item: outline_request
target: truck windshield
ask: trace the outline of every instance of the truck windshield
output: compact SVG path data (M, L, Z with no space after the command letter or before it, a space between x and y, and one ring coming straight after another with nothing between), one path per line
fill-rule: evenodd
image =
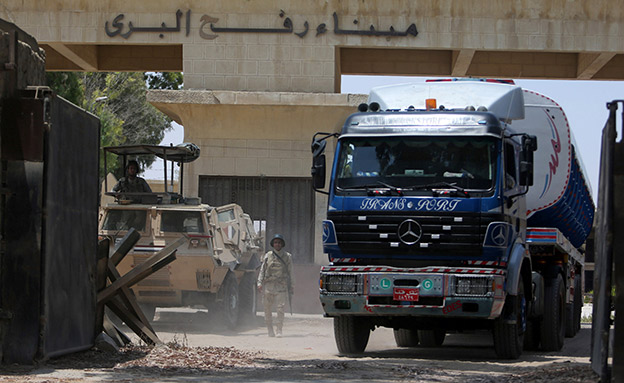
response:
M341 143L336 172L336 187L340 189L352 189L380 187L384 184L402 188L419 187L419 186L446 183L473 190L487 190L493 187L495 177L498 140L493 137L422 137L398 136L396 137L350 137L342 139Z
M102 228L104 230L129 230L131 227L138 231L145 231L146 217L147 213L146 210L139 210L121 209L119 210L108 210Z

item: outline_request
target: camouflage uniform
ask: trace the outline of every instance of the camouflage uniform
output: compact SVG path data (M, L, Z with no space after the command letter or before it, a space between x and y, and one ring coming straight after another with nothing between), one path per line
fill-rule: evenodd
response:
M128 192L126 193L144 192L151 193L152 191L148 184L143 178L139 177L135 177L131 179L127 177L122 177L114 187L112 192Z
M265 321L270 336L274 336L272 322L272 310L274 303L276 306L276 332L278 337L282 335L282 331L284 316L284 308L287 302L288 297L288 293L292 294L294 291L294 283L292 269L292 255L281 248L281 251L273 250L268 252L264 255L258 279L258 288L263 289L263 301L265 313Z

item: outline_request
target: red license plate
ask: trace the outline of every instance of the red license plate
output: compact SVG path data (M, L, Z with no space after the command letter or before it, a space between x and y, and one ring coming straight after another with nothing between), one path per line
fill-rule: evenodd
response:
M393 299L397 301L419 301L419 288L399 288L395 287L393 290Z

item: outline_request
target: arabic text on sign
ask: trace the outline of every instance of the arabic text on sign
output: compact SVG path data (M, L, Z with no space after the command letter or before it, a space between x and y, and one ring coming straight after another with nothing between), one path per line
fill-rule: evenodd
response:
M418 301L419 299L419 289L417 288L395 288L393 291L393 299L397 301Z
M290 17L286 17L282 24L284 28L260 28L238 27L220 27L216 25L218 18L205 14L200 17L201 24L199 28L199 34L201 38L211 40L217 38L219 33L292 33L301 38L305 38L311 26L308 21L304 21L302 31L296 33L293 21ZM145 27L135 26L133 22L129 21L126 26L123 21L125 14L116 15L109 27L109 21L105 21L105 32L110 37L120 36L127 40L134 32L152 32L159 33L160 38L164 38L164 33L180 31L183 12L178 9L175 15L176 27L168 27L164 21L160 26L149 26ZM413 23L404 31L398 31L391 25L388 30L378 30L373 24L367 29L344 29L340 27L338 15L335 11L332 15L334 25L333 32L337 35L356 35L360 36L393 37L418 36L417 26ZM316 28L316 37L328 32L327 23L320 23ZM190 32L191 22L190 18L191 10L187 10L185 17L186 37ZM281 19L285 16L285 11L280 11L279 15ZM359 20L354 20L355 25L359 24ZM209 26L210 33L205 30Z

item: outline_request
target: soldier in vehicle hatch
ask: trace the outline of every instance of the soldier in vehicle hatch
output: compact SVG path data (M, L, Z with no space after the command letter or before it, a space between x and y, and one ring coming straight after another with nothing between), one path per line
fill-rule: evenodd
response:
M290 302L294 289L294 284L292 268L292 255L284 250L285 241L282 235L276 234L270 242L274 250L267 252L263 258L257 284L258 288L263 294L263 300L265 315L265 321L268 331L270 337L281 337L284 317L284 309L287 298ZM276 324L275 333L273 328L272 313L273 305L276 306Z
M139 192L151 193L152 191L146 181L142 178L137 176L139 171L139 167L138 162L134 160L130 160L126 167L126 176L119 179L118 183L113 187L113 192L118 192L135 193Z

